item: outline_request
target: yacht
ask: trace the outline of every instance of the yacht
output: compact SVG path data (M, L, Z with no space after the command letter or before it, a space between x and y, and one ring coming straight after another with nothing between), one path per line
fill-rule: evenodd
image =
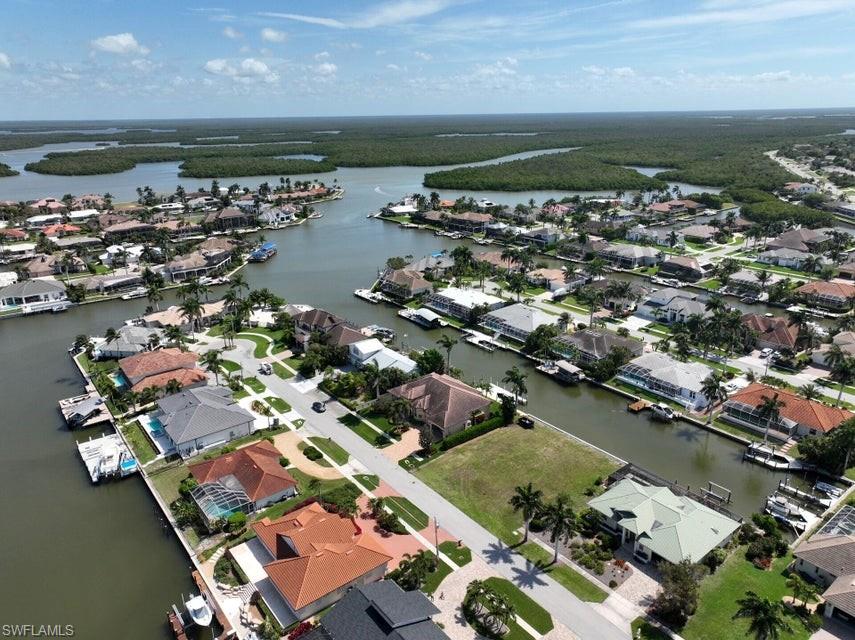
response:
M121 296L121 300L129 300L141 298L147 296L147 291L145 287L138 287L131 290Z
M651 409L655 417L661 420L669 422L675 420L676 414L673 409L666 404L659 402L651 405Z
M185 606L190 617L195 624L204 627L209 626L213 619L213 612L206 600L202 595L198 595L185 602Z

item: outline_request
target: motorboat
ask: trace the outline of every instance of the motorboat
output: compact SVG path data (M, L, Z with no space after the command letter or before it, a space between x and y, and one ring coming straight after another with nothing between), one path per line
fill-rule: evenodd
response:
M210 626L213 619L213 612L206 600L202 595L198 595L185 602L185 606L190 617L195 624L204 627Z
M794 502L776 492L770 495L767 499L765 508L765 512L774 518L789 525L797 531L804 531L809 523L817 518L804 510Z
M147 291L145 287L138 287L131 290L121 296L121 300L129 300L141 298L147 296Z
M676 416L675 412L671 407L664 403L659 402L651 405L651 410L654 416L659 419L665 421L670 422L674 420Z
M356 289L353 294L357 297L373 304L376 304L384 300L383 294L379 292L375 292L369 289L363 289Z

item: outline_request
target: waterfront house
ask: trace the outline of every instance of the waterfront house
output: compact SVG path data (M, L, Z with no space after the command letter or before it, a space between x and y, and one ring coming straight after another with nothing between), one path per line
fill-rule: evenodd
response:
M417 366L416 362L403 354L387 347L377 338L366 338L362 335L363 339L348 345L350 361L357 369L374 363L381 371L388 368L395 368L406 374L410 374L416 370Z
M445 227L450 230L466 233L484 233L486 229L486 225L494 221L493 216L489 214L469 211L471 212L456 213L448 214L444 220Z
M665 261L660 264L657 275L664 277L674 277L683 281L694 282L706 277L712 265L708 263L702 266L696 258L691 256L670 256Z
M191 331L192 324L189 318L182 313L179 306L173 305L164 310L154 312L143 317L144 326L151 327L164 328L168 326L179 326L185 333ZM218 320L224 313L225 304L223 300L201 304L201 315L196 319L197 325L209 326Z
M165 264L164 271L173 282L180 282L190 279L198 278L223 269L231 260L231 251L209 250L202 249L183 256L178 256Z
M696 362L682 362L666 354L658 352L650 352L635 358L620 369L617 378L624 382L656 394L694 411L703 411L709 403L701 391L703 382L713 371L709 366Z
M0 289L0 311L14 311L18 310L31 311L65 309L70 305L66 293L66 287L62 282L51 279L37 279L13 283Z
M757 255L756 261L762 264L771 265L798 270L800 270L804 264L811 256L809 252L796 249L786 248L777 248L764 251Z
M181 384L182 389L206 385L208 381L206 373L197 367L198 358L195 353L182 351L176 348L166 348L161 350L140 352L133 355L120 359L118 363L119 369L133 391L140 392L148 388L165 389L169 382L174 380Z
M433 286L431 282L425 279L420 272L410 269L387 269L382 275L379 282L381 291L390 296L399 300L410 300L414 297L428 293L432 290Z
M553 245L561 239L563 234L556 228L551 228L543 227L530 230L521 235L519 239L533 246L543 249L551 245Z
M752 269L741 269L729 277L727 281L727 286L728 290L736 292L746 292L757 293L773 284L783 279L783 277L776 274L769 273L769 277L763 286L758 277L759 271Z
M529 225L535 223L538 219L541 210L536 207L532 208L526 207L516 207L514 208L506 207L494 212L495 217L502 219L510 220L519 225Z
M491 401L472 387L446 374L431 373L391 389L387 392L390 397L405 399L411 403L416 420L425 426L436 441L458 432L471 425L473 421L483 417L490 405Z
M526 273L526 278L528 282L534 286L543 287L556 294L572 291L584 285L588 278L582 273L572 272L565 269L539 268Z
M684 246L685 240L683 233L679 230L675 230L672 237L672 230L659 227L646 227L642 224L638 224L627 231L626 238L628 241L667 247L677 247Z
M818 348L814 349L811 355L812 361L816 364L822 366L827 366L826 358L832 345L836 345L848 357L855 358L855 332L851 331L842 331L832 336L832 343L823 343Z
M344 346L365 338L356 328L348 325L345 319L321 309L310 309L291 316L295 327L295 342L304 349L307 347L313 335L326 335L325 342L337 346Z
M57 253L48 255L44 254L37 255L25 264L24 268L27 272L30 278L41 278L54 275L65 275L66 271L69 273L77 273L86 271L87 267L85 262L79 257L69 254L71 262L67 266L62 263L63 255L62 251Z
M759 414L764 398L771 398L777 395L784 404L779 410L779 418L769 424L769 434L782 440L792 437L799 437L813 435L822 435L829 432L845 421L855 416L852 412L836 407L832 407L814 400L809 400L787 390L768 386L760 383L753 383L731 396L725 403L720 417L727 420L761 433L765 431L767 420Z
M188 220L183 219L175 219L159 222L154 225L157 230L165 230L171 238L183 238L196 235L202 233L202 227Z
M215 208L220 205L220 200L213 196L205 194L207 195L200 195L190 198L186 201L186 206L192 211L202 211L211 208Z
M837 312L848 311L855 298L855 285L839 282L815 281L800 286L795 291L806 304L815 304L826 309Z
M514 263L502 258L502 251L488 251L484 252L480 252L474 256L475 261L489 265L494 273L498 270L506 270L514 268Z
M634 357L642 355L644 348L644 342L633 338L620 336L613 332L600 329L585 329L569 334L562 334L556 339L554 348L558 353L572 361L582 364L592 364L609 355L614 348L624 348Z
M103 246L101 239L90 236L79 235L77 236L70 236L51 239L54 245L63 250L81 250L90 251L99 248Z
M261 210L258 216L258 220L260 224L276 228L282 225L286 225L294 223L300 210L297 206L288 204L280 207L266 207Z
M110 294L143 286L144 282L139 272L130 272L125 274L94 276L85 279L83 283L87 294Z
M267 506L296 495L298 488L297 482L280 463L281 452L268 440L262 440L215 458L189 465L189 470L199 485L190 492L209 527L237 512L249 514Z
M156 424L160 424L179 455L186 459L206 449L223 445L237 438L249 435L254 430L255 418L253 414L239 406L232 396L232 390L221 386L207 386L197 388L183 389L177 393L165 396L157 401L157 408L149 417Z
M689 213L697 214L705 208L705 205L696 202L691 200L683 199L675 199L664 202L654 203L649 205L648 209L655 212L670 215L677 215Z
M817 193L818 189L814 184L803 182L789 182L784 185L784 189L798 194L799 195L806 195L814 193Z
M713 241L719 230L710 225L701 224L699 225L692 225L682 228L681 231L686 241L690 241L703 244L706 244Z
M804 228L799 228L789 230L768 241L765 247L773 249L791 249L806 252L821 252L827 248L831 238L825 230Z
M405 591L392 580L381 580L370 584L354 586L334 607L319 620L318 626L301 636L302 640L451 640L431 618L441 611L419 590Z
M115 359L126 358L147 351L160 344L164 337L163 331L155 328L150 328L134 325L125 325L116 330L116 337L110 340L105 340L97 345L93 351L93 355L96 360L105 359Z
M102 231L114 225L124 222L128 222L133 220L130 216L110 211L101 214L93 221L95 226ZM93 226L91 222L89 226Z
M150 224L131 219L124 222L118 222L103 229L103 236L106 243L116 243L119 241L133 237L148 237L154 234L155 230L154 226Z
M625 478L611 485L603 494L590 500L587 505L603 516L601 524L604 529L619 538L621 543L631 547L635 558L644 563L662 560L676 564L687 560L694 563L701 562L708 553L717 548L725 547L740 526L740 522L706 506L688 496L676 494L669 487L645 485L633 478Z
M73 198L71 206L72 212L79 211L92 210L96 211L106 208L107 203L104 197L99 194L83 194Z
M258 225L256 214L250 211L245 211L239 208L231 207L209 213L204 219L204 224L220 231L227 231L233 229L252 228Z
M437 291L431 294L426 298L425 305L441 314L454 317L463 320L467 320L476 308L484 309L488 312L503 306L504 302L501 298L472 289L462 289L455 287L449 287Z
M815 534L798 545L793 552L794 561L791 567L825 590L821 594L825 604L824 615L830 618L834 617L852 623L855 618L855 530L855 508L846 504L836 515Z
M742 315L741 321L755 336L755 345L758 349L789 350L795 349L799 331L798 326L781 317L768 317L764 315L752 313Z
M650 293L636 311L636 315L642 318L661 322L665 324L670 324L676 322L684 322L693 315L707 316L711 314L706 309L704 303L698 300L698 295L680 289L667 287Z
M63 223L64 215L61 213L48 213L46 214L40 214L28 217L26 220L27 227L33 229L39 229L51 225Z
M61 201L51 197L47 197L35 201L28 204L27 207L29 210L43 214L50 215L63 214L67 212L67 206Z
M662 252L654 247L615 243L607 245L598 251L596 255L622 269L634 269L640 267L646 267L653 266L660 263L663 258Z
M609 285L614 281L605 278L593 281L586 285L590 289L602 290L605 296L603 306L608 309L630 313L636 309L638 301L643 299L650 294L650 290L639 284L632 282L630 286L630 295L626 298L615 298L609 294Z
M454 260L446 254L439 254L437 255L430 255L414 261L405 267L408 270L415 271L420 273L425 276L429 275L435 279L443 278L454 266Z
M519 342L525 342L528 336L537 328L544 325L555 325L557 320L556 316L544 312L537 308L523 304L517 303L494 310L482 317L480 325L493 331L497 336L504 336Z
M373 536L365 533L353 519L327 511L319 504L314 502L274 520L265 517L251 526L267 555L263 567L266 577L284 601L295 618L303 620L338 602L351 588L382 579L392 558Z

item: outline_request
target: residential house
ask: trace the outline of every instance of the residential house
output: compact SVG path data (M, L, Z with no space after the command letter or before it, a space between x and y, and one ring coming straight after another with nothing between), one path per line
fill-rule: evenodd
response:
M297 482L280 463L281 453L270 441L262 440L218 457L189 465L189 471L199 484L190 493L209 527L238 512L249 514L272 504L296 495L298 488Z
M751 330L756 336L755 346L760 349L769 348L775 350L795 350L799 330L797 325L790 323L788 319L781 317L768 317L764 315L753 313L743 314L741 323Z
M531 208L526 207L514 208L506 207L495 212L495 216L501 219L510 220L519 225L527 225L534 224L538 219L541 210L535 207Z
M487 225L495 219L490 214L474 212L465 212L448 214L444 221L446 228L453 231L457 231L467 233L484 233Z
M622 544L631 546L635 558L644 563L662 560L675 564L685 561L699 563L714 549L725 547L740 526L740 522L687 496L676 493L669 487L646 485L633 478L625 478L611 485L605 492L589 501L587 505L603 516L602 527L611 534L618 536Z
M432 293L425 299L425 305L441 314L454 317L466 321L475 309L483 309L488 312L503 306L504 302L501 298L473 289L462 289L455 287L448 287Z
M33 229L42 228L51 225L62 223L64 217L63 213L59 212L55 213L40 214L28 217L26 220L27 227Z
M670 215L678 215L688 213L693 213L697 214L705 209L705 205L696 202L691 200L685 200L676 199L649 205L648 209L655 212Z
M27 280L10 284L0 289L0 307L3 311L20 310L37 311L43 309L63 309L70 306L66 293L66 287L61 281L49 279L41 280Z
M849 310L855 299L855 285L839 282L815 281L804 284L794 291L808 304L815 304L826 309L838 312Z
M147 237L153 235L156 229L153 225L136 220L131 219L124 222L118 222L103 229L103 235L105 242L114 243L132 237Z
M199 196L191 198L186 201L186 206L193 211L198 211L205 210L209 208L217 208L220 204L220 200L214 196L208 195L199 195Z
M678 322L684 322L693 315L699 315L703 317L710 315L702 301L698 300L699 295L671 287L652 292L638 308L636 315L646 319L654 320L667 324Z
M849 257L845 263L841 264L838 268L838 273L837 277L841 279L855 280L855 253Z
M637 357L621 368L617 376L619 380L654 393L694 411L704 410L708 406L708 401L702 392L703 381L714 371L709 367L697 362L682 362L661 352L650 352Z
M99 194L85 194L73 197L71 206L72 212L90 210L100 210L107 207L107 203L104 197Z
M830 350L833 345L837 346L847 357L855 358L855 332L851 331L842 331L832 336L832 343L823 343L818 348L813 350L811 357L814 363L821 366L828 366L826 359Z
M778 397L784 404L779 409L779 419L768 423L770 436L783 440L793 437L800 437L812 435L822 435L829 432L845 421L855 416L852 412L815 401L806 399L797 394L784 389L771 387L760 383L753 383L728 398L719 417L762 433L766 430L768 418L763 416L760 409L765 398Z
M133 391L139 392L148 388L164 389L171 380L175 380L181 384L183 389L207 384L207 374L197 366L198 357L195 353L182 351L177 348L166 348L161 350L151 351L142 351L119 360L119 369Z
M120 291L143 286L144 282L139 272L128 272L130 273L111 275L95 276L84 279L84 284L87 294L97 293L101 294L116 293Z
M543 287L554 293L560 291L564 293L574 290L584 285L588 279L583 273L570 272L565 269L543 268L539 268L526 273L526 279L532 286Z
M810 253L794 249L784 248L777 248L764 251L757 256L757 262L764 264L793 269L800 270L808 259L812 256Z
M302 311L292 316L295 327L295 340L304 350L314 334L326 334L335 327L346 323L345 319L334 315L324 310L323 309L313 309Z
M381 370L389 368L395 368L407 374L414 372L417 368L416 362L403 354L385 346L381 341L375 338L366 338L363 335L363 339L348 345L350 362L356 367L361 368L373 364Z
M326 511L319 503L314 502L274 520L264 518L251 525L270 560L263 565L266 576L296 619L303 620L338 602L350 589L382 579L392 558L373 536L365 533L353 519Z
M423 257L414 261L405 267L408 270L415 271L420 273L425 276L429 275L434 279L439 279L444 277L454 267L454 260L443 253Z
M630 283L630 295L626 298L615 298L609 294L609 287L613 281L607 278L603 278L593 281L586 285L589 288L603 291L605 297L603 303L605 308L626 313L630 313L636 309L639 300L642 300L650 294L650 290L643 286L634 282Z
M764 285L757 276L760 272L754 269L741 269L729 277L727 281L727 287L730 291L758 293L779 281L784 278L776 274L770 274Z
M87 267L85 262L80 258L72 254L68 254L71 261L68 265L63 265L63 253L59 252L51 255L41 254L37 255L25 264L23 267L27 272L30 278L37 278L68 273L77 273L86 271Z
M164 337L164 333L160 329L143 327L135 325L124 325L116 330L116 336L112 339L101 342L94 348L93 355L95 359L115 359L126 358L147 351L160 344Z
M171 238L183 238L200 234L202 233L202 227L186 219L182 218L180 219L173 219L159 222L154 225L157 230L165 229Z
M491 401L472 387L446 374L431 373L387 391L392 398L401 398L410 402L414 411L415 418L427 428L434 439L438 440L463 430L487 412Z
M562 334L555 340L555 348L558 353L570 360L582 364L592 364L609 355L614 348L624 348L634 357L642 355L644 348L644 342L633 338L620 336L610 331L596 329L585 329L569 334Z
M569 258L586 261L595 255L599 255L611 246L606 241L599 239L592 239L588 238L585 242L567 241L559 243L558 248L558 255Z
M800 182L789 182L784 185L785 190L794 192L800 195L806 195L814 193L817 193L818 189L816 185L810 183Z
M526 232L520 236L521 240L529 244L537 247L543 249L554 244L564 236L557 228L551 228L543 227L541 228L533 229Z
M188 332L192 329L192 324L189 318L183 314L179 306L173 305L162 311L157 311L142 317L145 326L150 327L164 328L168 326L179 326L184 332ZM213 302L201 304L201 315L196 320L197 326L208 326L212 324L222 316L225 308L225 302L221 300Z
M220 231L227 231L232 229L251 228L256 227L258 223L257 218L255 213L242 210L238 208L231 207L209 213L205 218L203 224L208 225L213 228Z
M4 228L0 230L0 235L7 241L19 241L26 240L28 236L27 232L21 229L13 228Z
M94 220L94 224L98 229L103 230L120 223L132 221L133 220L130 216L110 211L101 214Z
M576 207L572 204L557 203L553 204L544 205L541 210L543 217L551 219L559 219L571 215Z
M609 244L597 253L600 257L622 269L634 269L640 267L646 267L653 266L660 263L663 258L663 253L654 247L625 244Z
M548 314L535 307L517 303L491 311L481 318L480 325L491 330L500 336L504 336L520 342L525 342L527 338L536 328L546 325L555 325L557 320L556 316Z
M685 239L681 230L673 230L656 227L647 227L641 224L638 224L628 230L625 238L630 241L667 247L680 247L685 245Z
M284 205L280 207L266 207L258 214L258 220L261 225L276 228L283 225L293 224L296 220L300 209L294 205Z
M705 244L713 241L718 231L715 227L703 224L692 225L682 228L681 231L685 239L684 240Z
M381 580L370 584L355 586L328 612L319 621L318 626L300 637L304 640L451 640L431 618L441 611L419 590L405 591L392 580Z
M231 260L231 252L199 250L183 256L178 256L164 265L164 271L173 282L179 282L204 276L212 272L216 272L226 266Z
M165 396L156 402L158 407L149 418L158 421L173 444L176 452L185 459L210 448L224 445L233 440L251 434L254 428L255 418L253 414L239 406L232 396L231 390L221 386L208 386L196 388L184 389L177 393Z
M475 261L487 264L491 267L494 273L499 269L504 270L513 269L515 265L512 261L510 262L506 259L502 257L502 251L488 251L484 252L480 252L474 256Z
M406 268L404 269L387 269L381 276L379 285L381 290L386 294L394 298L401 300L410 300L414 297L428 293L432 290L433 286L431 282L425 279L420 272Z
M66 223L60 223L46 226L41 231L45 236L52 239L62 237L67 235L81 232L82 229L78 226Z
M43 198L30 203L27 206L29 210L43 214L49 214L53 215L58 214L65 214L68 209L66 205L63 202L51 197Z
M102 240L95 237L78 235L80 236L71 236L52 239L53 244L58 248L62 250L92 250L103 246Z
M807 228L798 228L789 230L770 240L766 244L766 248L777 249L790 249L810 253L819 253L823 251L827 248L831 238L825 230L815 230Z
M709 263L702 266L696 258L691 256L669 256L665 261L660 264L657 275L667 277L674 277L681 280L691 282L695 282L707 276L708 272L712 267Z

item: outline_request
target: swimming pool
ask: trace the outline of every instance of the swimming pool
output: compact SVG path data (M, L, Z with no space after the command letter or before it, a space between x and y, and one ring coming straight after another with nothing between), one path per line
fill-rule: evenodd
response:
M143 415L138 417L139 423L159 452L163 454L167 454L174 450L174 445L165 430L161 422L156 416L148 415Z
M111 380L115 387L120 389L126 386L128 386L128 382L124 375L121 371L114 371L109 374L110 381Z

